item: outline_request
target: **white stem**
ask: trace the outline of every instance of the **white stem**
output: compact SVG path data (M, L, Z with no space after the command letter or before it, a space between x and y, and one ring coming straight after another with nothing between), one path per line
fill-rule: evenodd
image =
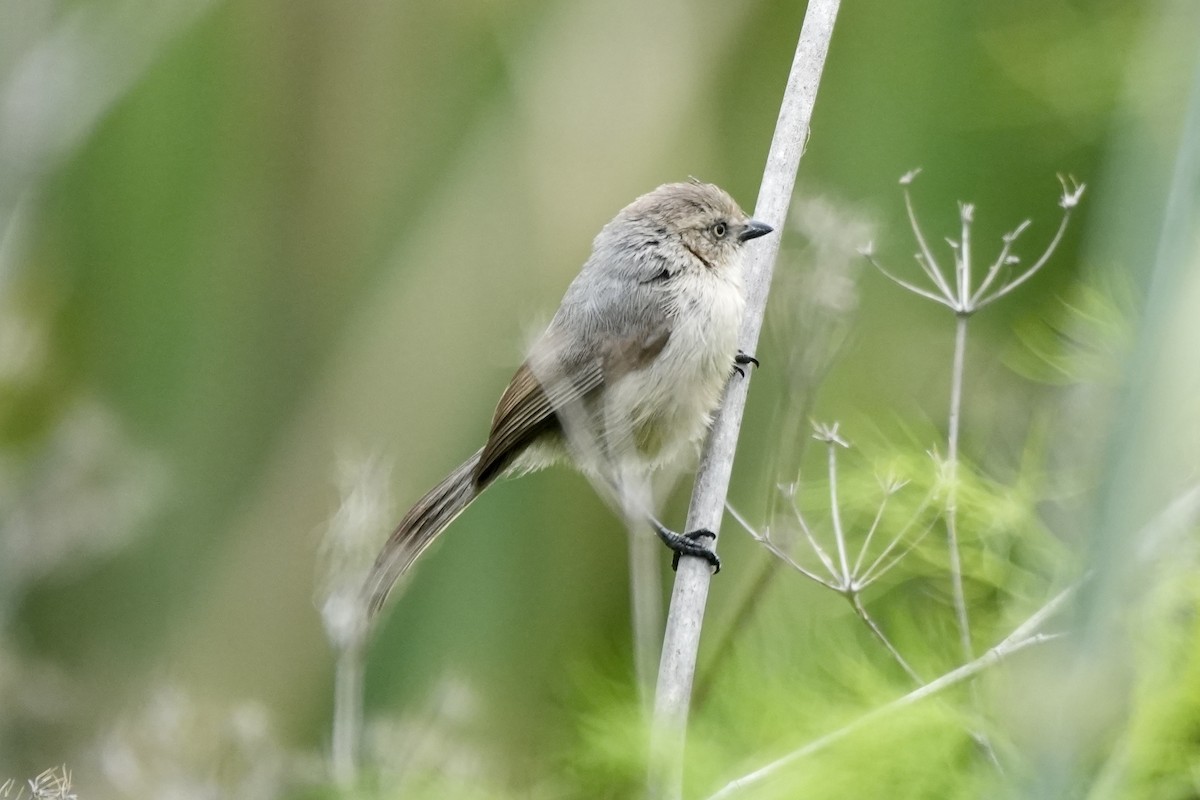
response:
M904 200L910 223L924 260L917 258L918 262L947 299L956 297L945 280L919 225L911 199L911 194L906 186L903 190Z
M962 204L960 212L962 223L962 233L958 258L959 271L958 298L959 310L965 311L968 307L971 290L971 245L970 236L971 216L973 212L968 204Z
M790 567L806 577L833 591L840 593L844 591L843 587L817 575L798 563L795 559L769 539L765 539L761 542L766 549Z
M805 577L834 591L842 592L843 588L817 575L799 563L789 554L771 540L769 533L761 534L754 529L737 509L727 502L726 509L754 540L762 545L772 554Z
M810 545L835 582L839 584L839 588L845 586L832 559L821 545L812 532L811 528L804 519L803 514L798 507L794 507L796 519L801 529Z
M971 298L970 304L971 310L975 310L980 299L991 285L1002 268L1008 263L1008 259L1012 246L1022 233L1030 224L1030 220L1025 220L1015 229L1003 237L1003 245L1000 253L989 269L980 285Z
M865 537L852 571L856 581L858 576L863 573L860 572L862 564L867 554L875 534L878 528L891 495L885 494L878 508L874 518Z
M635 670L643 711L648 714L652 706L656 666L659 660L663 621L662 577L659 558L661 546L645 527L630 522L629 528L630 594Z
M362 728L362 718L364 659L364 647L360 643L338 651L335 668L334 708L331 750L331 772L335 784L344 789L351 788L357 783L359 746Z
M965 599L961 559L957 527L957 496L959 435L964 377L968 316L958 315L956 319L956 332L953 362L948 439L948 457L949 485L946 512L946 520L953 599L963 654L968 661L973 656L968 612Z
M687 557L680 559L668 615L657 686L650 759L649 796L671 800L681 797L686 729L699 642L711 574L708 564L699 558ZM755 208L755 217L783 231L800 161L811 126L812 112L841 0L809 0ZM731 379L704 449L689 510L688 529L719 530L751 372L743 379ZM755 353L780 238L777 233L750 246L746 277L747 307L739 342L744 353Z
M1019 626L996 647L1001 648L1011 646L1033 634L1047 619L1057 613L1062 607L1077 591L1080 584L1076 583L1066 588L1045 604ZM1086 580L1088 576L1086 576L1081 580Z
M851 586L851 576L845 541L845 534L841 523L837 485L836 442L830 441L828 445L828 464L831 510L831 521L833 529L842 573L841 577L843 585L847 587Z
M913 517L864 572L857 579L857 584L860 589L879 579L894 567L926 537L933 526L933 522L926 526L925 530L910 542L906 547L885 563L888 556L901 542L924 508L924 503Z
M886 277L907 290L913 293L943 305L954 310L956 309L954 302L951 300L928 291L898 277L888 271L871 255L867 255L866 258L876 269ZM918 263L923 263L922 259L918 258Z

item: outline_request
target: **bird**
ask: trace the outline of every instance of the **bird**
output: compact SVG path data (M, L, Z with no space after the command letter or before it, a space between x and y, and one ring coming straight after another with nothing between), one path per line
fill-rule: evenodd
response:
M743 266L749 242L772 232L772 226L748 216L723 188L694 179L659 186L625 206L595 237L590 255L567 289L557 311L499 398L484 445L411 506L384 544L364 584L364 598L372 618L384 608L392 588L448 526L487 488L502 477L515 477L559 462L568 461L599 485L617 492L630 481L649 481L655 472L695 457L731 376L756 359L739 351L737 341L746 305ZM721 562L701 540L714 534L705 530L676 534L646 512L646 519L679 560L680 554L702 557L718 570Z

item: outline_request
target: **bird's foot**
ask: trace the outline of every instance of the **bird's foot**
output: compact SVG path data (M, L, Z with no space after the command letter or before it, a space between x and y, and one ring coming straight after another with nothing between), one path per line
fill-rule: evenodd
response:
M677 570L680 557L684 555L694 556L705 560L713 569L714 574L720 571L721 562L718 556L708 545L702 544L700 540L705 539L716 540L716 534L706 528L680 534L667 528L655 520L650 521L656 533L666 546L673 551L672 568Z

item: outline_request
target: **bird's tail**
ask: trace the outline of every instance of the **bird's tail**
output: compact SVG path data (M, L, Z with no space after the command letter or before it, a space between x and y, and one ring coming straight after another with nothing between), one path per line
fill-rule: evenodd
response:
M365 584L365 590L370 615L375 616L383 608L391 591L397 582L446 527L471 503L487 485L476 485L475 473L482 451L480 450L452 472L417 502L402 519L383 547Z

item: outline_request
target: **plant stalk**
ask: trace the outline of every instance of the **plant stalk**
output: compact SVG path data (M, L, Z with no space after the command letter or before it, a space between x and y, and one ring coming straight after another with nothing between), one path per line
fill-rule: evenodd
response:
M946 510L946 520L953 599L962 650L965 660L971 660L973 656L968 612L964 592L962 566L957 527L957 509L959 452L959 434L961 417L967 335L968 316L960 314L956 318L956 329L951 388L948 440L948 458L949 486Z
M335 784L344 789L351 788L357 783L359 750L362 727L363 680L364 670L364 648L362 642L339 650L335 667L334 710L331 749L331 772Z
M686 730L701 629L711 575L709 566L699 558L681 558L671 598L658 677L652 734L648 788L651 797L675 800L681 797ZM809 134L813 109L839 6L839 0L809 0L754 212L756 217L782 232L800 159ZM719 531L749 382L749 371L744 379L732 379L726 388L724 399L705 445L688 514L687 529ZM744 352L754 354L758 341L769 288L781 236L766 237L751 248L746 279L747 307L739 342Z

